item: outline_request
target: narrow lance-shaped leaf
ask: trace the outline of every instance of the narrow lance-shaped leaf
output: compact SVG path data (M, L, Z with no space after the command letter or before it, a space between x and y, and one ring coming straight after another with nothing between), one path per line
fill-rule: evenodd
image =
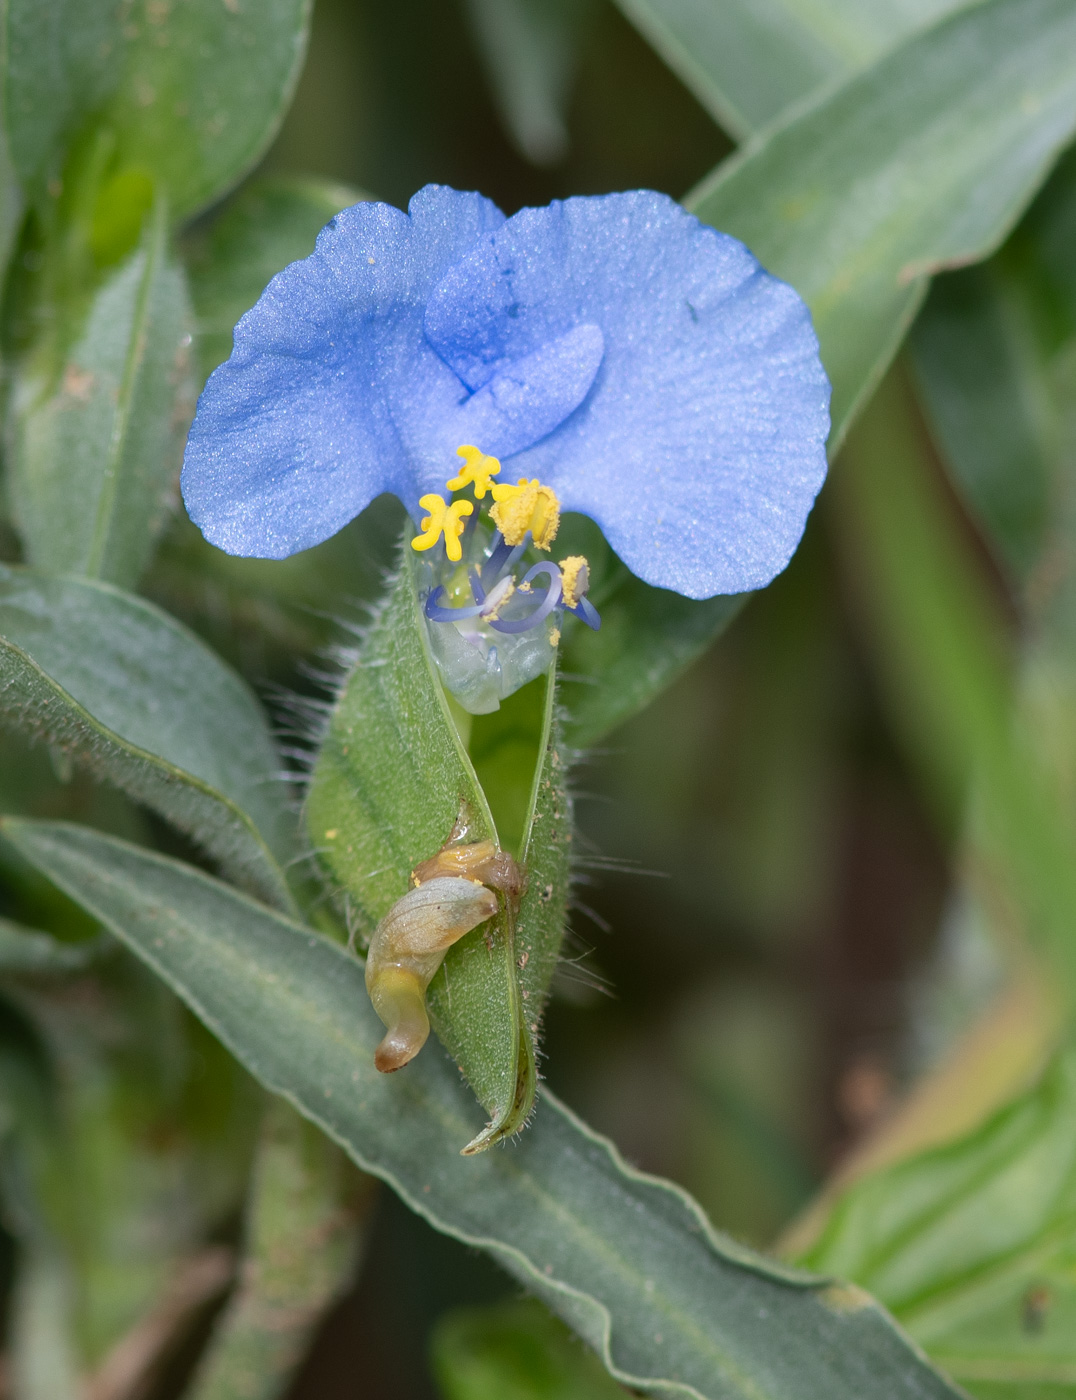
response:
M865 67L915 33L962 6L965 0L794 0L639 0L617 0L621 8L721 125L737 138L747 137L802 99Z
M45 576L31 570L0 566L0 711L9 723L62 749L164 816L210 851L232 876L274 903L291 906L286 884L274 854L286 855L289 845L285 790L278 776L278 761L262 712L242 681L194 636L153 605L104 584Z
M711 1400L861 1400L865 1394L913 1395L922 1400L957 1400L957 1392L925 1362L866 1294L791 1273L713 1232L696 1204L675 1186L628 1169L613 1149L546 1093L530 1131L497 1151L463 1158L456 1145L475 1125L475 1106L450 1062L430 1048L400 1075L378 1076L370 1056L382 1031L364 994L361 965L341 949L191 868L78 827L5 819L3 835L154 967L265 1085L286 1096L346 1148L360 1166L386 1179L412 1208L440 1230L483 1248L586 1338L621 1382L644 1393Z
M183 439L194 404L189 372L190 318L183 272L168 256L164 204L158 202L143 245L96 293L80 334L60 367L32 356L15 378L15 444L11 462L12 496L28 562L52 571L98 577L127 587L137 584L174 498Z
M891 1306L914 1337L973 1393L995 1400L1022 1400L1038 1386L1067 1390L1076 1377L1076 1291L1071 1267L1076 1244L1076 1059L1069 1049L1034 1088L961 1140L873 1174L850 1188L836 1206L824 1232L805 1258L811 1267L837 1271L872 1289Z
M307 805L308 833L366 938L398 899L408 891L411 869L436 853L460 824L470 841L498 840L491 813L450 713L426 646L418 599L415 555L405 544L401 567L387 599L366 636L334 708L314 772ZM533 1101L535 1051L522 1011L516 963L515 930L507 908L495 920L472 931L450 949L429 996L432 1023L492 1117L479 1147L521 1127Z
M831 449L838 444L855 408L876 385L919 305L930 271L983 257L1003 239L1076 127L1076 14L1068 0L985 0L919 36L830 95L824 96L719 168L688 201L701 218L742 238L768 268L794 285L810 305L834 392Z

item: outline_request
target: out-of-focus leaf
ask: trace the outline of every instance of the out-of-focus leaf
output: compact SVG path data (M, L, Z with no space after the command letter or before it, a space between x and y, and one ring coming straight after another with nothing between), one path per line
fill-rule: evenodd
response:
M279 1099L268 1105L252 1178L240 1285L219 1322L194 1381L185 1393L189 1400L271 1400L282 1395L319 1321L350 1279L356 1262L357 1222L364 1199L357 1176L338 1147Z
M40 931L26 928L0 916L0 978L12 974L28 974L37 975L64 974L82 970L89 965L101 948L95 943L79 945L64 943Z
M61 174L68 151L91 117L110 143L110 178L101 190L102 216L125 182L148 177L167 190L175 216L182 217L220 197L255 161L274 134L295 82L303 54L310 0L264 0L257 6L213 0L135 0L129 5L110 0L14 0L5 8L6 48L5 114L13 165L30 194L38 197Z
M19 1002L32 1012L53 1069L52 1114L44 1124L25 1102L18 1107L13 1128L21 1151L21 1226L17 1232L34 1258L43 1256L51 1273L66 1276L68 1322L63 1324L82 1369L99 1366L158 1305L177 1274L201 1248L207 1234L235 1212L241 1202L261 1095L233 1059L186 1012L169 990L137 961L121 955L73 997L43 985L22 988ZM170 1340L158 1331L155 1348Z
M79 1400L82 1392L71 1334L72 1290L70 1272L62 1256L47 1246L30 1242L22 1249L13 1286L9 1319L12 1383L19 1400Z
M57 1081L47 1050L30 1019L7 1001L0 999L0 1216L18 1243L18 1254L6 1328L13 1382L20 1400L75 1400L79 1393L73 1317L73 1280L70 1268L42 1210L33 1175L43 1150L57 1149Z
M1011 275L1011 258L1004 252L985 264L937 279L911 337L918 389L961 492L1014 578L1025 579L1041 554L1049 520L1053 410L1045 384L1042 356L1019 280Z
M3 9L3 120L11 161L18 178L34 196L41 192L49 178L57 176L63 163L66 141L88 113L102 105L115 78L108 70L116 63L118 6L108 0L14 0Z
M917 32L965 4L967 0L797 0L617 0L623 10L720 124L737 138L744 138L773 120L799 100L864 68Z
M188 518L175 517L141 590L196 631L240 671L261 683L268 677L294 686L294 666L313 662L335 642L340 623L350 623L382 596L385 579L394 561L405 511L395 497L384 495L329 541L282 561L232 557L210 545Z
M1013 580L1040 594L1033 572L1068 526L1064 484L1067 443L1063 424L1069 386L1064 360L1076 338L1076 282L1070 250L1076 231L1076 160L1067 155L1004 248L984 267L951 273L936 282L910 339L918 386L937 443L966 502Z
M697 659L733 619L749 595L720 596L700 603L644 583L631 574L612 552L595 525L581 516L567 516L558 539L558 550L585 555L591 568L591 599L601 615L601 629L596 633L573 622L567 625L561 658L566 741L577 749L600 742L610 731L643 709Z
M824 1233L804 1259L809 1266L850 1277L882 1298L921 1345L973 1394L1022 1400L1036 1384L1068 1390L1076 1380L1076 1057L1070 1050L1057 1061L1039 1085L969 1136L868 1177L851 1187L837 1206Z
M347 1149L359 1166L387 1180L410 1207L437 1228L486 1250L591 1344L618 1380L644 1393L721 1400L860 1400L869 1393L917 1395L922 1400L957 1400L954 1389L913 1350L866 1294L788 1271L716 1234L693 1201L673 1185L635 1172L549 1094L544 1094L534 1126L519 1139L477 1157L460 1156L456 1144L476 1126L475 1106L451 1063L431 1048L397 1075L379 1076L371 1060L382 1029L364 994L361 964L340 948L189 867L82 828L9 819L2 823L3 836L153 966L267 1087L284 1095Z
M365 197L347 187L322 181L277 178L257 180L245 186L207 230L199 230L189 238L185 251L197 324L199 364L205 377L231 353L233 328L243 314L253 306L273 276L292 262L310 255L321 228L339 211Z
M980 874L986 898L1004 907L1006 924L1016 923L1034 946L1052 959L1071 993L1076 984L1076 812L1064 810L1055 761L1043 753L1040 735L1014 717L1014 687L1001 643L1001 628L970 550L937 483L930 479L925 445L907 385L894 374L886 383L853 433L833 481L837 538L888 706L944 822L951 824L962 817L970 784L974 782L969 835L972 874Z
M194 404L188 372L190 321L183 271L168 257L163 203L158 205L143 246L97 291L81 332L61 366L37 365L34 356L17 377L14 394L15 446L11 459L11 492L27 561L51 572L81 574L132 587L139 579L174 498L182 445Z
M26 569L0 567L0 706L8 721L56 746L167 818L209 850L234 877L273 901L289 906L286 884L274 854L287 852L289 822L276 754L261 710L241 680L182 626L152 605L104 584L45 576Z
M453 719L427 649L412 551L405 546L401 568L388 599L365 638L337 702L314 772L307 805L309 835L366 936L409 887L410 870L439 850L461 819L471 840L498 839L492 815ZM471 1147L474 1151L523 1126L533 1103L535 1081L534 1038L545 990L533 978L551 975L563 928L571 820L560 784L551 786L561 761L550 739L551 701L539 752L546 754L536 793L543 809L537 829L528 821L524 861L532 872L515 927L507 911L464 937L450 951L429 989L431 1022L492 1117L488 1130ZM521 987L520 959L532 985ZM545 812L547 798L556 812Z
M467 0L467 9L502 118L517 147L536 165L552 165L565 157L568 147L566 112L583 36L596 11L594 0Z
M271 140L289 101L303 58L311 0L263 0L256 6L219 0L194 0L163 6L144 0L122 21L122 78L103 119L117 131L116 179L126 170L148 170L163 182L180 216L213 202L251 168Z
M1007 233L1076 127L1076 13L1067 0L984 0L914 39L835 91L823 96L718 168L689 199L699 217L741 238L769 269L795 286L810 306L833 390L831 449L838 445L855 409L875 387L921 302L929 272L988 255Z
M583 1350L561 1323L535 1302L525 1301L452 1311L438 1321L430 1341L434 1373L444 1400L616 1400L626 1393L610 1377L594 1355Z

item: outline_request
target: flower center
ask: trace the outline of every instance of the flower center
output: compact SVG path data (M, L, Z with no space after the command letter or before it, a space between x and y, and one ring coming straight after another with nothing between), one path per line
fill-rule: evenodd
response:
M572 554L558 564L542 560L526 568L525 557L529 549L548 550L560 525L560 503L553 488L523 476L515 486L493 481L501 473L501 462L467 443L455 451L463 465L444 484L449 491L472 489L477 500L494 497L488 508L478 508L467 497L449 503L436 494L421 497L420 506L428 512L410 546L425 553L444 539L446 562L464 566L450 569L439 566L439 553L431 556L432 578L423 609L430 623L454 623L462 639L487 653L497 634L503 639L533 632L549 620L546 632L550 649L560 641L559 616L568 611L597 631L601 620L586 597L591 574L582 554Z

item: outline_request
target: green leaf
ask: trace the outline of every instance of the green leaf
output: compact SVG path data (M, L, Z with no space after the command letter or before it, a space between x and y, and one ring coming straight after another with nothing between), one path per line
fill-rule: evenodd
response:
M194 402L188 371L189 315L183 272L168 256L164 206L158 203L143 246L97 292L84 323L62 365L53 367L47 353L31 357L15 379L15 446L11 461L11 494L28 562L47 570L102 578L126 587L136 585L173 503L183 442Z
M919 392L937 443L969 508L1012 578L1041 594L1034 582L1035 567L1054 543L1052 537L1071 528L1065 506L1066 400L1071 392L1067 365L1076 339L1076 286L1069 252L1076 222L1076 161L1069 152L1004 248L984 267L956 272L937 280L910 339Z
M50 975L71 973L85 969L102 950L96 941L80 944L64 943L41 931L26 928L0 916L0 978L13 974Z
M622 9L720 124L738 139L749 136L801 100L869 65L915 33L964 5L968 0L617 0Z
M67 137L104 100L114 79L108 71L116 59L119 8L108 0L52 0L45 5L36 0L10 0L3 12L2 121L13 167L20 182L36 197L50 178L57 176L64 161Z
M301 69L311 6L310 0L263 0L257 5L210 0L193 0L164 7L145 0L122 25L124 76L103 119L117 130L117 171L149 169L164 185L180 216L210 204L238 181L264 152L282 119Z
M593 0L467 0L466 8L487 70L490 84L506 128L521 152L536 165L551 165L563 160L568 151L567 109L583 39L597 10Z
M291 899L273 852L284 855L289 845L286 797L263 714L242 681L196 638L153 605L104 584L45 576L28 569L0 567L0 708L9 722L54 745L162 815L203 845L232 876L268 899L288 907Z
M365 938L409 887L411 869L439 851L461 819L471 840L499 840L493 817L451 713L428 651L418 599L415 556L404 542L402 565L388 597L366 636L337 700L314 773L306 809L310 836ZM553 784L552 700L550 696L540 750L547 756L530 801L543 811L537 836L528 822L524 859L530 878L515 927L508 912L464 937L451 949L428 991L431 1023L491 1115L490 1127L468 1148L475 1151L522 1127L533 1104L535 1082L534 1035L563 927L570 817L561 789ZM521 987L519 960L528 976Z
M1063 798L1064 769L1046 726L1016 709L1015 689L1002 640L1002 620L956 517L937 484L907 385L893 373L853 431L833 481L835 535L885 701L946 832L969 813L970 871L980 872L988 907L1002 906L1007 939L1016 927L1056 970L1059 990L1076 991L1076 808L1066 809Z
M99 1365L103 1376L130 1333L156 1305L220 1221L234 1215L242 1200L261 1097L247 1075L151 972L136 960L124 955L113 958L75 1000L40 987L22 1000L36 1011L54 1082L51 1123L37 1124L30 1105L22 1105L12 1124L22 1152L22 1182L17 1188L21 1238L38 1254L44 1251L66 1275L71 1337L84 1369ZM219 1249L212 1272L219 1292L222 1280ZM53 1301L54 1327L62 1324L62 1312ZM170 1325L182 1323L182 1308Z
M721 596L700 602L642 583L617 559L594 524L582 516L565 516L558 539L558 551L586 556L591 570L590 598L601 614L601 629L596 633L575 622L567 622L561 656L566 739L573 748L583 749L601 741L608 733L640 711L687 669L725 629L750 595Z
M277 178L257 180L245 186L207 230L198 230L187 239L185 249L197 326L199 361L205 377L231 354L233 326L256 302L273 276L292 262L309 256L321 229L337 212L365 197L347 187L322 181Z
M264 0L258 5L199 0L170 3L142 0L124 6L113 0L65 0L41 5L40 0L11 0L4 13L7 41L5 112L13 164L31 196L37 198L62 174L68 152L91 121L111 142L110 181L101 191L105 204L134 178L147 176L167 190L174 215L181 218L216 200L253 165L274 134L294 86L303 55L310 0Z
M986 264L937 279L910 339L920 398L961 493L1013 578L1026 579L1041 554L1049 526L1054 413L1046 384L1043 358L1019 277L1004 251Z
M917 1395L922 1400L957 1400L957 1393L912 1349L868 1296L785 1270L714 1232L695 1203L677 1187L627 1168L612 1147L545 1092L532 1129L497 1151L464 1158L455 1147L476 1125L475 1106L451 1062L431 1047L397 1075L379 1076L371 1065L381 1028L365 994L361 964L347 952L198 871L83 828L9 819L0 828L21 853L124 940L179 993L263 1084L288 1098L348 1151L360 1167L383 1178L432 1226L485 1250L588 1341L618 1380L644 1393L715 1400L860 1400L868 1393Z
M929 272L984 257L1003 239L1076 127L1076 14L1068 0L985 0L919 36L831 94L824 95L723 165L690 197L698 217L741 238L769 269L795 286L810 306L833 391L831 450L839 443L852 414L877 384L921 302Z
M188 1400L271 1400L283 1394L322 1317L350 1281L355 1265L359 1215L369 1196L340 1150L281 1100L269 1102L254 1164L239 1285L218 1324L193 1381L184 1394Z
M963 1139L876 1173L853 1185L837 1204L824 1233L805 1259L809 1267L837 1271L879 1294L920 1344L973 1393L1022 1400L1036 1384L1072 1387L1076 1374L1076 1053L1064 1053L1036 1087Z
M512 1302L484 1308L458 1309L439 1319L431 1339L432 1366L444 1400L616 1400L625 1393L606 1373L595 1356L582 1349L561 1323L533 1301Z

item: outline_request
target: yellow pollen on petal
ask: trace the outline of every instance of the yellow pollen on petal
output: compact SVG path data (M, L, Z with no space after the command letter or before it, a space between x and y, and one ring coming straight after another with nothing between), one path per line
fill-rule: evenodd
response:
M561 572L563 601L566 607L574 608L582 597L587 593L589 585L589 567L585 556L570 556L560 562L559 567Z
M443 534L447 558L453 562L459 562L462 556L460 537L464 529L463 517L471 515L474 509L473 503L466 500L455 502L448 507L440 495L431 493L421 497L419 503L429 514L422 519L420 526L421 533L411 541L412 548L418 551L429 550Z
M495 485L491 488L495 503L489 514L509 546L520 545L529 531L536 547L545 550L549 548L557 533L560 517L559 501L553 489L543 485L536 479L520 478L517 486Z
M494 457L486 455L478 448L472 445L462 445L457 448L457 456L465 460L457 475L449 479L446 483L447 490L454 491L462 489L469 484L473 484L475 498L482 500L492 485L491 478L501 471L501 462Z

